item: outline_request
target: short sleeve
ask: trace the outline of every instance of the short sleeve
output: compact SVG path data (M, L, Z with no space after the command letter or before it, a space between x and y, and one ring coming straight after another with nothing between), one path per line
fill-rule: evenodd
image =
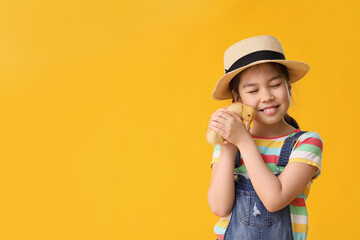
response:
M298 140L295 145L294 149L291 154L289 159L289 163L294 162L298 162L308 164L314 166L318 168L316 173L312 179L315 179L319 177L321 170L322 159L323 145L322 139L318 133L309 131L300 136Z
M218 145L215 145L213 153L212 160L210 166L212 168L213 163L220 161L219 160L221 148L220 144L216 144Z

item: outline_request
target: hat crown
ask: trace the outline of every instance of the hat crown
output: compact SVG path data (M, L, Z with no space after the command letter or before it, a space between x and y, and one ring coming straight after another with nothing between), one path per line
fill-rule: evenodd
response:
M229 69L236 61L245 56L252 53L265 50L270 51L278 52L284 54L281 44L278 39L272 36L268 35L264 35L260 36L257 36L245 39L236 43L232 45L225 51L224 56L224 69Z

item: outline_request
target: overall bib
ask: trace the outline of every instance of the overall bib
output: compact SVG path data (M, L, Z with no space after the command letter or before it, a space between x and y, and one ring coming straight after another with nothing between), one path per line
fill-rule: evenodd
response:
M276 212L269 212L264 206L254 189L250 180L238 174L238 178L235 184L235 200L230 221L224 235L224 240L293 240L293 236L292 225L289 206L286 207ZM300 132L291 137L286 138L283 146L282 146L277 166L285 167L288 163L291 152L299 136L305 132L300 131ZM240 166L240 153L238 152L235 161L235 167ZM277 176L281 173L279 172L275 174Z

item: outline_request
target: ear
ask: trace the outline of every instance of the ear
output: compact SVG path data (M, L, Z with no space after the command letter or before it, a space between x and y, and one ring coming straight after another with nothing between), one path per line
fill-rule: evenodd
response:
M237 94L235 90L232 90L232 95L234 100L235 98L235 102L241 102L240 96Z

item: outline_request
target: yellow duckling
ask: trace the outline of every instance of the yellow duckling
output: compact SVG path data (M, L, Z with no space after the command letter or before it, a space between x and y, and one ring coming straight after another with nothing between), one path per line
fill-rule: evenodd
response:
M228 106L226 110L232 111L239 115L242 120L245 121L245 125L247 130L249 130L251 122L252 122L255 116L255 111L253 107L242 104L237 102L238 103L233 103ZM214 146L217 144L223 143L224 139L216 133L210 129L208 127L206 134L206 138L208 142Z

